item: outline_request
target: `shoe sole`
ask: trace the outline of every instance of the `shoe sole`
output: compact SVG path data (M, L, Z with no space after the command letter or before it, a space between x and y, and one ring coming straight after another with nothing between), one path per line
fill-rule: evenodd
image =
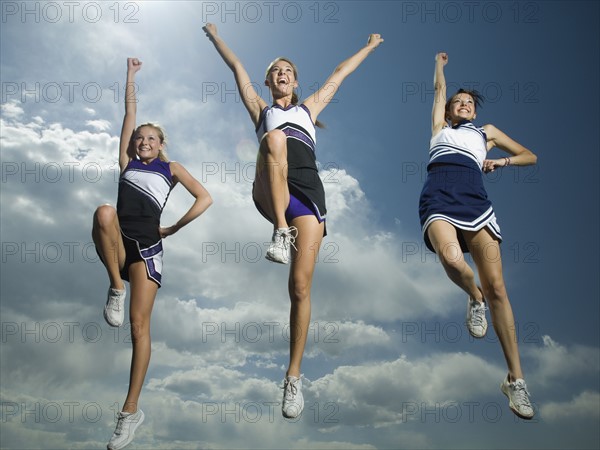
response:
M291 415L287 414L282 410L282 414L284 418L289 419L295 419L301 416L301 415L303 411L303 406L305 405L302 405L302 406L299 413L295 415Z
M481 339L484 338L487 332L487 326L486 328L482 335L477 335L472 332L469 328L468 326L468 322L465 322L465 324L470 335L475 338L477 339Z
M109 326L117 328L123 325L123 322L122 322L119 324L114 324L110 322L107 316L106 309L103 310L103 315L105 320Z
M288 264L288 261L281 261L272 257L268 254L265 257L268 261L285 265Z
M500 387L503 394L508 398L509 402L509 407L513 413L523 420L530 420L534 417L535 413L530 416L526 416L522 414L515 408L513 403L509 395L505 390L505 386L504 383L501 383Z

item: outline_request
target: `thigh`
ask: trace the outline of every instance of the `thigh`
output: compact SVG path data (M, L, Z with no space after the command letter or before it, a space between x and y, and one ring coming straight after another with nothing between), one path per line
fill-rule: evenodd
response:
M488 229L485 227L477 232L464 232L464 237L477 268L480 280L483 284L488 286L494 282L502 281L502 264L500 247L498 240L494 238Z
M295 248L292 247L292 259L291 264L290 277L303 277L311 279L318 256L323 237L325 222L319 223L318 219L313 215L307 215L294 218L289 225L296 227L299 232L295 241Z
M130 289L130 321L134 323L149 321L155 299L158 289L158 284L149 278L147 272L145 262L143 260L132 263L129 267Z
M437 255L444 260L451 261L456 261L464 258L461 248L458 236L459 231L451 224L444 220L436 220L431 223L427 229L428 236L434 248Z
M265 170L269 169L270 171L283 170L284 177L287 173L287 137L284 132L278 129L267 132L260 142L256 163L255 180L258 180L265 176ZM277 155L278 159L282 159L284 161L278 162L270 162L268 155Z
M105 267L109 258L115 258L120 270L124 268L126 260L126 251L119 221L116 210L113 206L106 204L99 207L94 214L93 219L92 237L98 254ZM102 234L104 229L104 233L108 233L109 240L116 243L116 255L112 248L104 248Z

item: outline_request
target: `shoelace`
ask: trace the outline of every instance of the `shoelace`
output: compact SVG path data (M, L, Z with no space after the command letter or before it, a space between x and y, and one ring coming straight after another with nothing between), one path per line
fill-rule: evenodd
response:
M472 323L475 325L480 325L482 324L485 317L485 312L488 308L483 304L478 302L478 306L472 307Z
M296 227L291 226L285 231L281 233L278 229L276 232L275 240L281 240L286 251L289 250L290 245L296 249L295 242L296 236L297 238L298 231Z
M118 435L119 435L122 433L122 429L125 419L129 416L125 416L120 413L119 412L117 425L114 433Z
M295 243L296 237L297 239L298 232L297 228L293 226L291 226L290 228L289 226L287 233L285 233L284 238L284 244L286 248L286 250L289 249L290 244L296 251L297 249Z
M519 381L512 383L514 387L513 389L515 397L518 402L520 406L523 406L531 408L530 400L529 398L530 394L527 389L525 383L519 380Z
M124 415L120 412L118 415L118 420L117 425L115 430L115 434L119 435L122 433L122 429L126 419L130 418L135 415L137 414L137 412Z
M292 382L286 379L284 382L283 390L284 388L286 398L291 400L292 398L296 396L297 392L298 389L297 384L299 380Z
M119 300L117 296L111 295L110 298L109 305L108 305L110 309L112 309L116 311L120 311L120 304Z

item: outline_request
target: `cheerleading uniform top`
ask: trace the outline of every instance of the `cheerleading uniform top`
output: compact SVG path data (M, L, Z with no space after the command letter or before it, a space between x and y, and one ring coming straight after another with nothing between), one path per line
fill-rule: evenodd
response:
M287 150L288 176L287 181L291 195L296 197L302 202L307 204L321 223L326 217L325 195L323 185L318 173L315 150L316 138L315 128L308 109L305 105L290 105L286 108L276 105L264 107L255 130L259 143L267 132L276 129L282 130L287 138Z
M498 240L502 240L500 231L492 205L488 198L483 182L482 168L487 152L487 138L483 128L476 126L467 120L452 127L445 127L430 140L428 175L421 194L419 205L419 212L424 240L430 250L434 250L427 234L427 228L434 220L445 220L461 230L474 231L487 227ZM458 236L463 252L469 252L461 232Z
M429 156L430 156L429 165L436 163L446 163L463 165L465 162L464 157L468 158L478 165L481 171L487 152L487 138L484 129L476 126L469 121L464 121L452 127L447 126L431 138Z
M155 281L160 287L161 281L162 259L163 251L161 238L159 233L160 219L163 210L174 184L171 173L169 163L156 158L147 165L136 159L131 160L120 176L118 194L117 213L126 249L136 249L140 257L144 260L149 278ZM122 272L124 279L128 280L126 267ZM128 250L127 260L134 262Z

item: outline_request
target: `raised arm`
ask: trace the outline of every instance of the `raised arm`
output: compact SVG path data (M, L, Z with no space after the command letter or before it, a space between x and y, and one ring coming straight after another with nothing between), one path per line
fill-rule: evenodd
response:
M137 103L136 94L135 75L141 68L142 62L135 58L127 58L127 71L125 95L125 114L122 127L120 139L120 144L119 161L120 171L123 172L129 162L135 155L129 154L129 144L136 125L136 119Z
M489 151L492 147L497 147L513 156L496 159L485 159L483 166L483 172L493 172L496 168L511 165L523 166L536 164L537 160L537 156L527 148L512 139L507 135L493 125L489 124L483 127L487 137L487 146Z
M261 112L267 104L257 93L252 84L249 76L238 57L235 54L225 43L221 37L217 33L217 27L213 24L207 23L203 28L207 36L211 41L222 58L227 65L233 72L237 86L239 92L243 103L247 110L254 124L257 125Z
M444 72L444 67L448 62L448 55L445 53L438 53L435 58L434 87L434 99L432 111L432 136L434 136L446 125L445 110L445 106L447 98L446 87L446 82Z
M321 88L302 102L309 109L313 121L316 121L317 117L320 113L331 101L344 79L356 69L376 47L382 43L383 39L380 34L371 34L365 47L361 48L358 52L341 63L335 68L334 72L330 75Z

